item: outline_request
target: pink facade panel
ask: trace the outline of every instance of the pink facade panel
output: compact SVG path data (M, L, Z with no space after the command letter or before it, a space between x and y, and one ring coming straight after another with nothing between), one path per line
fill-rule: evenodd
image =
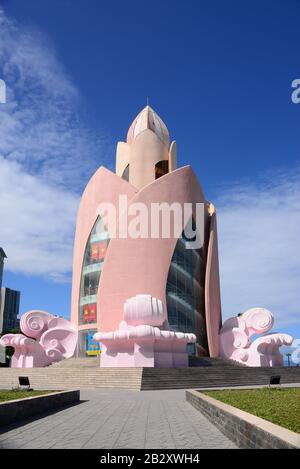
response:
M208 242L207 263L206 271L205 290L206 316L206 324L210 357L219 357L219 345L218 336L221 325L221 308L220 287L219 270L218 249L217 232L216 215L214 212L210 219L210 229Z
M174 236L164 239L160 238L116 239L111 240L99 286L98 303L99 317L98 330L105 331L116 329L122 319L123 311L123 305L127 298L146 293L162 300L166 311L166 284L171 260L177 240ZM139 191L132 199L130 203L144 203L151 211L151 203L158 203L165 202L169 204L177 202L182 205L187 202L204 202L204 197L196 177L191 168L187 166L174 171L156 180Z
M137 190L132 186L110 171L103 167L100 167L93 176L89 182L82 196L78 212L74 245L73 264L72 291L71 320L74 324L79 325L79 299L80 285L84 254L88 239L99 214L98 209L100 203L105 202L109 202L118 207L118 202L119 194L127 195L130 200ZM90 329L91 325L82 325L79 329Z

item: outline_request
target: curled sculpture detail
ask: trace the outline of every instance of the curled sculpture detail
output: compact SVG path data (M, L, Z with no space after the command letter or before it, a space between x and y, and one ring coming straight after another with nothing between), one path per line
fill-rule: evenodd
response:
M283 358L278 349L283 345L292 345L293 339L290 335L281 333L266 334L274 325L274 318L272 313L266 309L262 308L253 308L236 317L233 317L225 321L220 331L219 339L221 356L243 364L247 366L261 366L270 367L283 365ZM254 334L265 334L261 337L257 338L252 342L250 339Z
M20 368L43 367L47 366L54 362L73 356L77 346L78 332L76 327L66 319L57 317L45 311L36 310L27 312L21 317L20 324L20 328L25 335L21 334L7 334L0 338L0 345L13 347L15 351L12 360L11 366L14 368Z
M149 295L141 295L141 294L127 300L124 304L123 316L124 320L119 324L119 328L115 331L107 332L99 332L94 335L94 340L101 342L101 367L184 367L188 366L188 356L186 348L187 343L193 343L197 340L195 334L188 334L171 330L168 325L162 301Z
M20 327L22 331L25 335L34 339L39 340L45 330L46 331L48 328L48 322L54 317L46 311L38 310L34 310L28 312L23 315L20 320Z

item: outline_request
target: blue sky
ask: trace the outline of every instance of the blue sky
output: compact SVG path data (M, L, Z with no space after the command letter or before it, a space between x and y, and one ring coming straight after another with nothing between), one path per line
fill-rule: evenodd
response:
M116 142L125 138L128 127L149 96L151 105L162 116L178 146L179 165L191 164L199 178L207 198L217 206L218 214L223 312L225 318L256 305L269 308L276 314L277 328L300 338L299 292L300 270L299 229L300 221L300 104L291 103L292 81L300 77L299 30L300 0L223 1L177 0L152 1L94 0L0 0L0 77L5 79L8 89L8 103L0 106L0 243L7 252L4 285L21 290L21 313L34 307L69 316L71 263L75 216L80 194L88 180L101 163L113 169Z

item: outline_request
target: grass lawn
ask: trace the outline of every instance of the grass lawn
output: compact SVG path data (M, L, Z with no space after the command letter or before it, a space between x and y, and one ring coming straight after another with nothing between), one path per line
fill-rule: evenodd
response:
M20 390L22 391L16 390L0 390L0 403L6 401L20 399L42 395L47 394L48 394L55 391L26 391Z
M240 390L208 391L203 393L211 397L267 420L295 432L300 433L300 388L260 388L262 389Z

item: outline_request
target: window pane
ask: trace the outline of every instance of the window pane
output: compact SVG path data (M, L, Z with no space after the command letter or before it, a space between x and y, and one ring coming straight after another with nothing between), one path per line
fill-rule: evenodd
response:
M186 249L185 244L184 235L177 242L172 258L167 281L167 287L166 291L167 297L168 321L173 330L186 333L194 333L197 337L197 353L200 355L208 355L205 315L204 285L205 279L205 263L202 249ZM188 349L189 354L196 354L196 347L191 345Z
M169 171L169 164L168 160L164 160L159 162L155 165L155 179L157 179L162 176L168 173Z
M124 170L122 176L122 178L128 182L129 182L129 163Z
M99 282L106 254L107 247L109 242L109 235L101 217L98 217L88 240L85 252L81 278L79 305L79 324L95 324L97 321L97 295Z

